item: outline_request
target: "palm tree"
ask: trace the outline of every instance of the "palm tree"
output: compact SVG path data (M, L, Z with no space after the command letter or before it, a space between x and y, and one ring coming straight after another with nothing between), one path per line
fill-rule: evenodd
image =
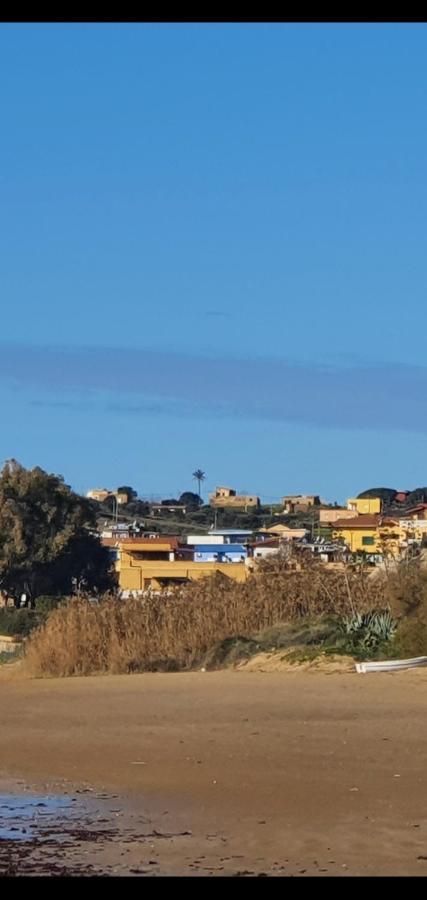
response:
M201 484L205 479L206 476L204 472L200 469L196 469L192 474L193 474L193 479L197 481L198 483L198 491L200 499L201 499Z

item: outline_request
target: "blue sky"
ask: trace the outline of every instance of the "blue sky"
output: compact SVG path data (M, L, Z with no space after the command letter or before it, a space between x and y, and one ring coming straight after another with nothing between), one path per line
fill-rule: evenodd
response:
M426 362L427 112L427 25L249 25L2 25L0 31L0 88L2 117L0 149L1 322L0 343L1 456L61 473L77 489L131 482L143 495L173 495L192 486L191 473L197 466L207 471L206 490L224 482L271 500L287 492L314 491L337 501L374 484L406 488L427 482Z

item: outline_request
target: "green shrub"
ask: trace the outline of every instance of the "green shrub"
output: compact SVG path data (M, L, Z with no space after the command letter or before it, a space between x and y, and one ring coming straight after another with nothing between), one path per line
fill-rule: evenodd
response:
M0 652L0 665L5 664L16 661L18 659L22 656L23 650L21 646L12 652Z
M32 630L42 623L42 618L34 611L26 608L18 610L5 608L7 609L0 609L0 634L11 636L17 636L24 637L30 634Z
M46 616L60 605L62 598L58 597L46 596L44 595L37 598L35 602L37 614L38 613L46 615Z

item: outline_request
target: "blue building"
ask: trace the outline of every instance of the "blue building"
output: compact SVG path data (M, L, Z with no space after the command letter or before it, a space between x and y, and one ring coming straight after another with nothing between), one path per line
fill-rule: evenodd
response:
M194 562L202 562L238 563L245 560L247 556L247 548L241 544L221 543L217 544L198 544L194 546Z
M250 540L254 533L253 530L225 528L223 529L215 529L211 528L209 531L209 537L218 537L218 543L233 543L237 544L246 543Z

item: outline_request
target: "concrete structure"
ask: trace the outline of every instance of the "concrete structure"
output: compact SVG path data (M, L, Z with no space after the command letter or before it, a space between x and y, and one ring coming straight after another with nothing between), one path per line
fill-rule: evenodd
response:
M307 529L303 528L292 528L282 523L268 527L260 529L259 534L264 535L268 538L279 538L286 541L295 540L301 540L305 538L308 533Z
M116 565L119 581L119 586L122 591L130 591L141 592L148 589L157 589L201 578L217 573L241 582L247 578L247 570L244 563L194 562L193 551L188 547L179 546L177 538L166 538L160 535L158 538L121 541L119 545L119 555Z
M347 502L347 509L350 510L359 515L376 515L381 513L382 507L382 502L380 498L376 497L372 498L350 498Z
M189 534L186 539L188 545L194 546L198 544L212 545L225 544L225 539L223 535L211 534Z
M87 491L86 498L94 500L98 502L102 502L106 500L112 493L108 490L104 488L102 489L94 489Z
M319 524L326 526L331 525L337 521L348 518L349 519L354 518L354 511L346 508L335 507L328 509L319 509Z
M129 501L131 499L128 493L123 491L120 492L107 490L105 487L101 489L92 489L87 492L86 497L90 499L94 500L98 502L103 502L109 497L115 497L116 501L118 505L126 505Z
M217 487L214 493L209 494L209 502L212 508L239 508L246 509L252 507L258 507L260 504L260 498L254 495L238 495L234 489L227 487Z
M338 520L333 527L333 539L342 541L351 553L360 553L398 556L400 552L400 540L399 523L398 519L384 518L378 515L365 515L361 514L351 519Z
M0 653L7 653L12 654L17 652L22 649L25 638L18 636L0 635Z
M152 515L160 515L163 513L179 513L186 514L187 507L182 504L171 504L159 503L157 504L151 504L150 509Z
M116 491L112 492L112 494L116 499L118 505L126 505L131 499L131 497L129 493L124 491Z
M253 545L253 560L262 560L279 554L281 547L281 543L279 539L270 538L264 541L258 542Z
M316 495L287 495L283 497L282 502L285 513L290 514L297 512L305 512L316 506L320 505L320 497Z

